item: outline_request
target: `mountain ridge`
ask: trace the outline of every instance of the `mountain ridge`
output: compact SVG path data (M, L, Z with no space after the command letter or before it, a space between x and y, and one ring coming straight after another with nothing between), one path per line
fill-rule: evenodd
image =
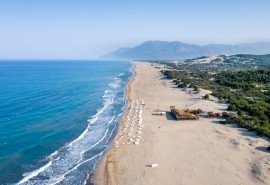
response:
M248 44L228 45L230 44L209 44L201 46L199 45L183 43L184 42L174 41L170 42L166 41L151 40L142 43L134 47L127 47L118 49L106 55L102 56L102 58L113 59L130 59L153 60L157 59L162 60L168 60L187 59L194 58L202 56L217 55L225 55L246 54L270 54L270 42L260 42Z

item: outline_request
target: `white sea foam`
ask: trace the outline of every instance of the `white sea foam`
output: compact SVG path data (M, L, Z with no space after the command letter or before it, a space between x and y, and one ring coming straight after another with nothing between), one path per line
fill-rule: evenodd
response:
M113 121L115 117L115 110L114 113L110 121L108 121L108 124L111 124Z
M109 140L112 136L114 132L115 128L116 130L117 125L115 124L108 138L107 139L106 144L107 144ZM118 117L119 118L124 114L119 114Z
M22 180L18 182L18 185L22 184L26 182L30 179L36 176L40 173L46 169L50 166L52 165L52 161L50 161L50 162L38 169L34 171L27 174Z
M115 78L115 81L109 84L109 88L110 87L114 89L118 89L116 88L120 87L121 79L119 78Z
M126 74L121 72L118 76L119 77L124 76Z
M103 96L104 101L103 106L102 108L98 110L98 111L95 115L90 118L92 119L88 119L88 122L91 124L95 123L98 119L100 114L110 105L113 103L114 96L116 95L114 91L106 90Z
M57 181L50 184L54 185L60 182L64 179L66 175L77 169L77 168L83 164L92 160L99 156L100 156L104 153L102 152L98 154L89 159L86 160L76 165L76 166L69 170L65 173L59 177L57 177Z
M54 152L49 156L50 158L56 156L58 154L58 150Z
M122 114L118 112L124 111L123 106L125 106L125 98L117 97L119 92L125 93L124 88L120 88L122 80L117 76L114 81L110 84L108 88L104 93L103 98L103 107L97 110L97 113L91 117L88 121L87 127L80 136L68 144L67 144L47 157L48 163L40 168L27 174L18 184L57 184L61 182L65 183L76 182L77 175L73 175L78 173L76 170L82 165L88 162L94 166L95 162L89 162L92 160L102 155L107 147L107 145L114 133L118 123ZM42 176L43 180L39 179L38 176ZM83 169L86 167L81 167L79 171ZM90 155L94 155L93 157Z
M83 154L91 149L99 144L105 139L107 135L109 130L107 129L105 133L101 139L96 143L94 144L90 147L80 153L80 155L84 155ZM112 120L109 120L107 124L111 124L113 121L115 117L115 111L114 114L111 119Z
M89 173L88 173L86 178L85 179L83 183L83 185L86 185L87 184L87 180L88 180L90 176L89 177Z
M84 129L84 132L77 138L67 145L70 146L71 146L75 143L80 140L87 134L88 130L87 128L85 131Z
M105 133L101 139L90 147L80 153L80 155L84 155L83 154L91 149L99 144L104 140L107 135L109 130L107 129Z

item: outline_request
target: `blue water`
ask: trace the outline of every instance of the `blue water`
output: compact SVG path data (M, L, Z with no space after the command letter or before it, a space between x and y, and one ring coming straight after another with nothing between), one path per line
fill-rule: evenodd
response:
M108 148L118 128L119 122L126 105L125 92L125 85L132 74L130 62L116 61L6 61L0 61L0 184L84 184L86 180L93 171L97 162Z

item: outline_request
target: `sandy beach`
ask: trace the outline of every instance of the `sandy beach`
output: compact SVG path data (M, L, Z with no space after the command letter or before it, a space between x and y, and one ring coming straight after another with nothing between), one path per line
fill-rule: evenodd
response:
M176 121L170 113L170 106L175 106L182 109L201 109L206 112L210 111L217 112L224 112L228 105L217 103L212 96L213 101L203 100L199 98L208 91L202 90L197 94L190 93L175 87L171 80L165 79L160 71L163 67L155 64L139 62L135 62L135 70L136 74L127 87L128 94L129 106L123 119L117 136L109 151L99 165L93 177L95 184L102 185L106 184L113 185L206 185L270 185L270 153L266 151L266 147L270 145L269 140L256 136L256 133L245 130L234 125L225 125L219 124L219 119L210 119L201 117L197 120ZM167 113L164 115L153 115L158 110Z

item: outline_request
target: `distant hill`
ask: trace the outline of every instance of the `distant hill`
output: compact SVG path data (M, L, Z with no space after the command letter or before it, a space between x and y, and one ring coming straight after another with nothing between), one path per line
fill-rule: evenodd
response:
M221 55L248 54L270 54L270 43L265 42L261 43L247 44L235 45L215 44L205 45L203 46L188 44L176 41L172 42L160 41L147 41L138 46L131 48L121 48L113 52L102 57L102 58L115 59L132 59L155 60L157 59L162 60L166 60L185 59L194 58L202 56Z

